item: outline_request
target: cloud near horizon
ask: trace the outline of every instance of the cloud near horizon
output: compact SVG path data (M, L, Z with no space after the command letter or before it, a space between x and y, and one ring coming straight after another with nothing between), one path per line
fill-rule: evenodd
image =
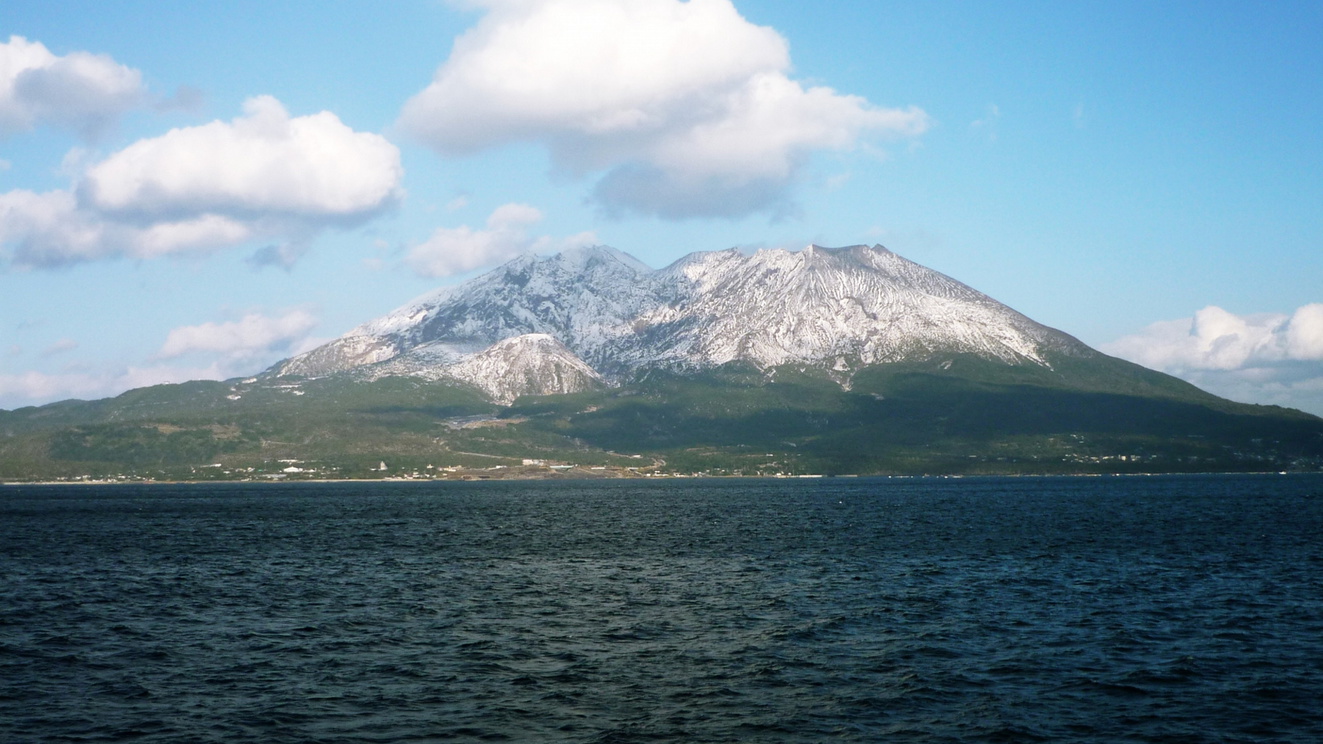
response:
M107 129L123 113L146 102L146 91L139 71L117 63L110 56L78 51L59 57L41 43L12 34L7 43L0 43L0 139L43 125L52 125L72 130L85 139L94 139Z
M180 383L196 380L223 380L236 375L228 374L218 363L203 367L186 367L170 365L132 366L102 373L77 371L54 373L31 371L19 374L0 374L0 409L10 409L68 399L97 399L115 396L128 390L155 385Z
M402 195L400 150L380 135L353 131L330 112L292 118L276 98L261 95L244 102L244 114L231 121L174 129L159 137L143 139L86 168L76 188L40 193L20 189L0 194L0 246L10 246L10 261L18 266L44 268L117 257L144 259L191 253L203 253L260 240L274 240L301 248L273 252L279 263L292 263L315 234L328 227L358 225L396 204Z
M282 359L314 348L326 340L310 335L320 320L307 309L295 308L272 315L256 312L246 314L238 320L183 326L171 329L159 350L146 363L90 370L80 365L72 365L59 372L30 371L18 374L0 374L0 409L34 405L70 398L100 398L117 395L127 390L154 385L200 380L222 380L254 374ZM72 351L79 346L71 340L62 339L42 352L42 357Z
M221 355L226 363L231 365L269 356L274 353L288 355L304 341L319 321L311 312L297 308L274 318L257 313L246 314L240 320L219 323L211 322L172 329L156 355L157 359L171 359L197 352Z
M439 228L424 242L413 247L405 258L405 264L420 276L438 278L456 275L504 262L526 253L554 251L598 242L595 233L586 232L558 240L546 236L530 237L528 229L543 219L543 212L529 205L511 203L499 207L488 217L485 229L473 229L466 225L455 228Z
M791 67L787 42L774 29L750 24L728 0L555 0L533 3L516 0L485 0L483 20L456 40L451 56L439 67L431 84L405 104L398 123L403 130L444 155L460 155L522 140L547 146L556 169L578 176L601 174L592 197L607 214L642 213L670 219L741 216L762 211L785 211L793 186L808 159L819 150L850 150L871 137L917 137L931 125L921 108L879 108L864 99L819 86L807 88L786 76Z
M1206 307L1189 318L1155 323L1137 333L1100 346L1104 352L1178 376L1218 395L1242 401L1290 406L1323 416L1323 302L1304 305L1288 315L1276 313L1237 315L1215 306Z

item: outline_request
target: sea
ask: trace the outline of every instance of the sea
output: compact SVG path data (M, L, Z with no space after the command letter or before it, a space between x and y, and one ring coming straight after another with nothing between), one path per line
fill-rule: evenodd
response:
M0 741L7 742L1323 742L1323 474L1113 477L223 484L0 487Z

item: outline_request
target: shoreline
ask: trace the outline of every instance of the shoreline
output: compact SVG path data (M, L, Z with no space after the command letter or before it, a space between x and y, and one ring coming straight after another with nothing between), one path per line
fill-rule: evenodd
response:
M0 488L8 486L138 486L215 485L378 484L474 483L492 482L591 481L757 480L762 481L820 480L825 481L850 480L917 480L921 479L948 480L990 478L1115 478L1259 476L1321 475L1322 471L1176 471L1169 472L986 473L982 474L853 474L837 475L815 474L793 475L684 475L584 476L572 475L452 478L402 478L274 479L138 480L82 480L0 481Z

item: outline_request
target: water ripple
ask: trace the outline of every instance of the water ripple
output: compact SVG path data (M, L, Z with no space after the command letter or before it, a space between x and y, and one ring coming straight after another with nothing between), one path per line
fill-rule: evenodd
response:
M1323 503L1320 477L884 480L778 482L233 485L84 488L5 487L0 503L0 740L20 742L480 742L872 742L1238 742L1323 741Z

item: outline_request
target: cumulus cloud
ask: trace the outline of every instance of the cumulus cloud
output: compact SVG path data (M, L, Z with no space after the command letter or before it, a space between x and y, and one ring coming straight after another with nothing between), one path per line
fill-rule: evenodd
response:
M444 154L461 154L515 141L539 142L548 147L557 168L575 174L602 173L593 196L609 212L639 212L667 217L732 216L784 208L789 189L811 154L820 150L849 150L871 136L913 137L925 132L930 120L921 109L880 109L859 96L843 95L827 87L807 87L789 78L790 61L787 43L775 30L750 24L725 0L550 0L534 3L521 0L486 0L483 20L456 41L451 56L437 71L431 84L407 102L398 121L403 129Z
M1190 318L1154 323L1140 332L1100 347L1106 352L1149 367L1174 374L1218 394L1235 399L1292 406L1323 415L1323 302L1301 306L1290 314L1237 315L1215 306L1205 307Z
M186 252L203 252L244 242L255 237L262 225L213 214L202 214L145 224L117 221L112 217L81 205L73 192L59 190L44 193L17 190L0 194L0 246L10 246L11 261L19 266L47 268L119 256L147 258Z
M405 258L405 263L422 277L444 277L459 274L506 261L524 253L556 251L575 246L597 243L596 236L590 231L559 240L544 236L531 237L527 229L544 219L541 211L528 205L512 203L499 207L488 217L485 229L473 229L466 225L455 228L439 228L424 242L413 247Z
M51 374L35 371L16 374L0 374L0 408L15 408L28 405L35 405L60 399L102 397L112 388L102 376L85 373L65 373Z
M295 308L270 315L258 312L246 314L237 320L182 326L171 330L159 350L146 363L91 368L81 365L70 365L59 371L29 371L11 374L0 373L0 408L13 408L71 398L102 398L145 386L199 380L222 380L253 374L284 358L312 349L326 340L310 335L319 319L306 309ZM73 350L78 344L62 338L42 351L41 357L47 358Z
M156 357L162 359L170 359L197 352L217 354L230 361L254 359L276 353L287 353L305 339L318 322L317 318L306 310L295 309L276 317L270 317L257 313L248 314L239 320L218 323L212 322L176 328L170 331Z
M1276 314L1236 315L1214 305L1197 312L1192 318L1154 323L1138 334L1120 339L1107 347L1115 353L1147 366L1171 370L1234 370L1293 362L1323 362L1323 304L1315 303L1300 307L1292 315Z
M0 46L0 138L30 129L40 124L50 124L71 129L88 138L95 138L124 112L144 103L145 93L140 72L115 62L108 56L79 51L63 56L54 55L41 43L15 35Z
M329 112L293 118L276 99L262 95L245 103L244 115L232 120L173 130L159 137L141 140L86 168L76 189L40 193L18 190L0 194L0 245L10 246L13 263L24 266L47 267L111 257L151 258L173 254L204 252L263 239L281 242L272 257L256 256L257 262L291 264L319 231L329 226L349 226L363 222L395 204L401 196L402 169L398 149L378 134L355 132Z
M205 125L172 130L161 137L141 140L88 169L80 189L90 205L103 212L156 217L185 214L268 215L351 218L376 211L397 195L402 174L398 149L378 134L354 132L330 112L292 118L276 98L261 95L244 103L244 115L229 122L215 121Z
M41 194L25 190L17 190L0 194L0 246L10 245L16 247L15 260L21 264L42 265L48 261L47 248L57 246L53 254L86 259L98 256L102 251L103 226L92 216L80 214L72 194L65 191L54 191Z
M95 399L116 395L130 389L161 384L186 382L192 380L213 380L228 379L225 370L218 364L203 367L189 367L158 365L146 366L134 366L106 372L67 372L49 373L32 371L16 374L0 374L0 409L10 409L72 398Z

